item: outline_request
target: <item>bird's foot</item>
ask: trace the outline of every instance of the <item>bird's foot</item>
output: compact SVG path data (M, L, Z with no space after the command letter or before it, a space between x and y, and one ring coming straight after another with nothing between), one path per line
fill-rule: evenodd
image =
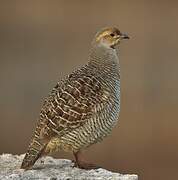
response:
M44 160L43 159L39 161L41 162L39 163L44 164Z
M91 170L92 169L96 169L100 168L100 167L94 164L88 163L82 161L80 162L76 162L74 163L74 167L77 167L81 169Z
M82 155L81 152L82 151L77 151L79 152L74 152L75 159L74 163L74 167L78 167L79 168L88 170L93 169L97 169L101 167L98 166L93 164L87 163L84 161L81 155Z

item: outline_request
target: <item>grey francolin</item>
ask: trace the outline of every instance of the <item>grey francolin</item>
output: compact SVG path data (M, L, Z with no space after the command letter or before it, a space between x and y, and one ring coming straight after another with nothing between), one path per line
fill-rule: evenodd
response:
M47 98L44 101L34 135L22 163L21 168L28 169L32 167L36 161L39 158L55 151L60 150L68 151L73 153L75 157L75 165L80 168L88 169L95 168L94 165L86 163L82 160L80 155L82 150L90 146L91 145L100 141L109 134L118 120L120 108L120 66L116 46L124 39L130 38L126 34L122 34L117 28L106 28L97 33L92 43L92 47L89 58L89 62L84 66L78 69L63 79L59 81Z

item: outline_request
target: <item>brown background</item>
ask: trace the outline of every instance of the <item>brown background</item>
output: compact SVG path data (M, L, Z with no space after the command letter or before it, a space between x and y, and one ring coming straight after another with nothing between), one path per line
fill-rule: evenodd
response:
M177 80L178 74L178 1L174 0L170 1L131 0L119 1L110 0L86 1L82 0L68 1L53 0L49 1L43 0L34 0L30 1L24 0L1 0L0 3L0 153L8 153L19 154L25 152L30 138L44 98L60 78L72 71L76 67L86 63L90 47L90 43L96 31L102 27L111 26L119 27L121 31L126 32L130 35L131 39L121 44L120 53L120 59L122 75L122 103L120 121L110 137L106 138L103 142L93 146L86 151L85 156L89 161L94 162L106 168L123 173L135 173L139 175L140 179L149 180L165 180L178 178L178 102L178 84ZM71 158L71 156L60 152L56 155L61 158Z

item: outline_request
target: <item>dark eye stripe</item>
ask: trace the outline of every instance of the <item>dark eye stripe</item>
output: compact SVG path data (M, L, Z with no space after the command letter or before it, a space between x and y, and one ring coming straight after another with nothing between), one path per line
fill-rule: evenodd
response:
M113 33L111 33L110 36L114 37L116 35Z

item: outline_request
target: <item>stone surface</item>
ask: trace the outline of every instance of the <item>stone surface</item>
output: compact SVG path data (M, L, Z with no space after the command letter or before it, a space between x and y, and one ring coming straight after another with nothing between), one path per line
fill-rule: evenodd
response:
M7 180L5 179L22 180L28 180L32 179L39 180L37 179L44 180L42 179L53 180L96 180L138 180L138 176L136 175L123 175L118 173L114 173L107 170L101 168L96 170L84 170L76 168L73 167L73 163L69 160L63 159L55 159L49 156L43 159L44 160L44 164L43 164L39 161L35 164L32 170L24 171L25 170L19 168L21 163L24 156L25 155L20 155L2 154L4 155L0 155L0 179Z

